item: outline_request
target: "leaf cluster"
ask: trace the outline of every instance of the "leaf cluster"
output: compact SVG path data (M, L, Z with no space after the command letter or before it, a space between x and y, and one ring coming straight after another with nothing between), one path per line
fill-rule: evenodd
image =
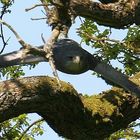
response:
M130 140L136 140L140 139L140 132L138 130L140 126L140 125L139 121L134 121L136 122L132 122L128 127L129 128L123 129L118 131L113 134L108 138L105 140L117 140L121 139ZM136 128L137 126L137 130Z
M139 58L140 50L140 27L138 26L133 26L128 28L128 30L127 34L122 41L120 40L113 39L111 38L112 32L112 30L107 28L101 30L97 24L91 20L85 19L84 21L78 29L78 33L82 40L86 45L91 46L94 50L94 54L102 58L105 62L109 64L114 60L118 63L122 64L124 68L125 69L120 69L122 70L126 73L124 74L130 75L134 74L139 71L140 71L140 56Z
M85 19L84 21L78 29L78 33L82 40L86 45L91 46L94 50L94 54L102 58L102 60L109 64L114 60L122 65L123 65L123 68L116 68L119 70L124 71L125 74L129 75L129 76L134 74L139 71L140 71L140 56L139 58L140 52L140 26L135 25L128 28L127 33L123 40L119 40L113 39L111 37L112 33L111 29L106 28L101 30L97 24L91 20ZM122 139L131 140L135 140L140 139L140 132L135 129L140 126L138 122L136 121L137 122L132 122L128 127L128 128L120 130L111 135L107 140L115 140Z
M106 63L111 63L112 60L115 60L124 65L124 69L122 69L127 75L131 75L139 71L140 71L140 60L139 56L140 52L140 27L138 26L133 26L128 28L128 32L126 36L122 41L113 39L111 37L112 33L111 29L108 28L101 30L97 24L91 20L85 19L84 21L78 29L78 34L86 45L91 46L94 50L94 54L101 57ZM23 114L23 115L13 119L0 124L0 138L1 140L14 139L14 140L25 139L34 140L35 135L42 135L44 131L42 126L42 122L35 123L32 127L32 129L30 129L31 124L28 122L30 121L27 115ZM136 122L133 122L130 127L124 130L121 130L115 133L108 138L108 140L117 140L123 138L125 138L129 140L132 139L140 139L140 134L137 130L133 129L140 124ZM12 78L16 78L22 76L24 76L24 71L21 66L11 66L13 67L9 67L2 69L0 69L0 77L6 77L6 79ZM12 5L13 0L2 0L0 1L3 5L8 6ZM46 0L47 3L53 2L50 0ZM34 68L35 65L33 65L29 68Z
M24 114L20 115L21 116L15 118L8 121L6 121L0 124L0 139L3 140L8 140L6 139L11 140L9 139L14 140L24 140L26 139L31 140L35 140L35 138L33 138L37 135L38 137L38 135L42 135L44 131L43 127L42 126L43 121L42 123L42 121L38 121L38 122L33 124L33 126L30 122L29 124L30 120L26 114Z
M21 76L24 76L25 74L22 68L22 66L13 66L9 67L0 69L0 77L3 78L1 77L6 77L6 79L8 79L13 78L11 79L16 78L17 78Z
M9 6L13 4L14 0L0 0L1 3L6 6Z

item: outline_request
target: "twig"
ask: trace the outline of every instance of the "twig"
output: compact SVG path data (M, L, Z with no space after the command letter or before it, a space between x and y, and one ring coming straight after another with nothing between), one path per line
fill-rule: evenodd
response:
M48 18L45 17L43 18L31 18L31 20L43 20Z
M18 140L21 140L27 132L27 130L28 132L30 128L34 125L40 122L44 121L44 119L42 118L32 123L22 134Z
M9 24L4 21L0 19L0 23L6 26L13 32L21 46L22 46L24 50L23 53L24 51L23 55L23 59L27 53L31 53L31 54L40 56L45 57L46 54L44 50L36 48L31 45L26 43L19 35Z
M58 38L61 32L61 30L58 26L58 25L55 27L54 26L50 37L46 42L43 38L42 36L42 39L44 43L44 48L43 48L47 55L46 56L46 57L49 61L49 63L52 69L53 73L53 74L57 80L60 87L61 87L60 81L58 75L54 62L53 58L53 54L52 49L54 44ZM47 16L49 17L49 12L53 10L50 10L48 6L44 6L44 10L45 10ZM53 19L50 25L53 25L53 23L58 24L55 20ZM46 4L47 2L48 1L40 0L42 4ZM54 18L54 16L56 16L53 12L53 15L51 15L51 18ZM58 16L57 18L55 17L56 19L57 20L58 20Z
M54 62L52 55L53 57L53 55L52 51L53 45L56 41L57 40L60 33L60 29L54 28L50 37L46 43L44 39L43 38L44 44L44 48L43 48L46 53L46 59L48 59L48 60L53 72L53 74L56 78L60 87L61 87L60 80L58 76L58 75ZM16 37L18 41L25 50L25 54L27 54L30 50L32 47L30 44L28 44L25 42L24 41L19 35L9 24L2 20L0 20L0 23L6 26L13 32ZM44 7L47 12L48 8L48 7L44 6ZM43 3L44 5L44 2Z
M13 32L17 39L19 43L20 43L24 50L25 54L24 53L23 56L24 59L24 55L25 55L30 52L31 52L31 49L35 51L32 51L32 54L37 55L35 54L39 55L44 54L44 52L45 51L46 52L45 57L48 60L53 72L53 74L56 78L60 87L61 87L60 80L58 76L58 75L54 62L52 55L53 56L52 50L54 42L56 41L60 33L60 31L56 29L53 30L51 36L46 43L44 39L43 38L44 46L44 51L42 52L43 51L41 51L36 48L34 48L30 45L25 42L24 41L12 27L7 23L2 20L0 20L0 23L6 26Z
M108 41L116 43L121 43L119 44L123 43L119 41L120 40L110 39L106 37L99 38L95 36L92 36L87 33L83 33L84 35L90 39L94 41ZM81 31L77 31L77 33L82 33Z
M10 40L10 37L6 41L2 39L4 44L2 49L1 49L0 54L2 54L2 52L4 51L5 47L6 46L8 41ZM2 30L1 31L4 29L1 28ZM2 38L3 38L3 35L2 35ZM2 26L1 27L2 27ZM2 33L3 34L3 33Z
M45 3L48 3L43 0L39 0L42 2L42 5L46 5L44 7L45 12L48 13L49 9L47 4Z
M52 50L54 42L56 41L58 37L60 32L59 31L59 30L54 29L52 32L51 36L46 43L45 38L44 40L43 36L41 36L44 43L44 50L46 53L46 60L47 58L53 72L54 77L56 78L59 86L61 87L60 80L55 66L54 61L52 55L53 57L53 53Z
M48 7L47 6L49 5L45 4L36 4L32 6L33 7L27 8L24 10L27 12L37 7L44 6Z
M125 42L122 42L118 40L106 38L105 37L101 38L95 37L97 36L92 36L87 33L84 33L85 36L94 41L108 41L116 43L122 44L126 46ZM127 54L132 57L138 60L140 60L140 58L137 57L126 51L122 49L120 49L120 51L126 54ZM83 32L79 31L77 32L81 33Z
M59 34L60 34L60 30L55 28L54 28L49 39L47 40L47 44L49 44L50 45L55 43L58 38ZM44 46L44 51L45 49L45 47L48 47L46 46Z
M1 37L3 44L3 46L0 52L0 54L3 52L6 46L9 39L6 41L5 40L4 36L3 27L1 23L0 29L1 33ZM3 17L6 12L7 8L8 7L4 5L2 8L2 10L0 18L2 20Z
M13 26L11 26L7 23L4 21L0 19L0 23L8 27L13 33L16 37L21 46L25 49L31 48L30 47L30 45L25 42L19 35L12 27Z

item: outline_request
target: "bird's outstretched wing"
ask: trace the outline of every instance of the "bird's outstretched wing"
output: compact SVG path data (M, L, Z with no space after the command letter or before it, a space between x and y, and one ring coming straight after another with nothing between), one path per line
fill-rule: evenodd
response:
M140 97L140 86L139 88L136 84L129 80L129 78L125 75L115 69L111 66L101 61L99 60L101 59L96 58L88 52L80 47L80 45L76 42L70 39L62 39L64 40L60 40L54 44L53 51L53 55L56 67L59 71L70 74L80 74L89 70L92 70L100 74L106 79L123 88L127 91L129 91L131 92L138 97ZM26 64L34 62L38 62L45 61L47 60L40 56L27 55L22 61L21 57L23 53L22 50L18 51L10 53L3 55L0 56L0 68L16 65L22 64Z

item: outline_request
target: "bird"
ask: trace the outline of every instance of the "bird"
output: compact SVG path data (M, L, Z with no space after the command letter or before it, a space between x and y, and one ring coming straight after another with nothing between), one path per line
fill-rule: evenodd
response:
M130 78L127 76L119 71L118 71L110 65L104 62L102 62L101 58L96 57L85 50L75 41L70 39L64 39L60 40L54 44L53 52L54 56L53 58L54 58L56 68L60 71L69 74L81 74L89 70L95 71L96 72L101 75L104 79L106 79L111 82L118 86L123 88L127 91L129 91L133 93L135 95L139 97L140 97L140 87L128 79Z
M140 87L130 80L129 81L129 77L119 71L118 71L110 65L102 61L101 58L95 56L91 54L80 46L77 42L71 39L60 39L54 43L52 50L54 62L56 69L64 73L75 75L81 74L89 70L95 71L95 72L99 74L105 79L118 86L123 88L125 91L130 92L135 96L140 98ZM24 60L21 58L22 54L22 50L18 50L20 51L17 51L2 55L0 55L0 68L6 67L9 66L24 64L28 64L36 62L47 61L46 59L40 56L38 57L31 54L32 55L27 55L24 59Z
M56 68L60 71L69 74L73 74L75 75L83 73L89 70L89 64L87 62L92 60L90 59L91 55L88 52L81 48L80 48L79 44L75 41L70 39L62 39L58 41L54 44L53 51L53 56Z

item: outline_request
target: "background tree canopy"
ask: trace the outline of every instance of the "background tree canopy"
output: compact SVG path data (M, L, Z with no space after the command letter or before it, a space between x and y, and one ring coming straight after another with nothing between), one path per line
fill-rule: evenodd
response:
M140 5L138 0L102 0L97 2L88 0L47 0L33 1L34 5L29 5L28 2L23 2L22 9L16 9L18 1L14 0L1 0L0 29L1 32L0 37L1 41L0 58L0 75L1 79L0 88L0 139L7 140L38 139L36 136L42 135L45 131L42 124L47 122L52 129L61 137L74 140L91 139L96 139L101 140L105 139L110 140L125 138L126 139L140 139L139 126L139 120L140 113L139 109L140 103L139 98L117 85L113 82L109 81L101 75L92 71L89 75L77 76L77 81L71 85L67 81L74 76L57 72L51 56L50 50L47 46L51 47L55 43L57 39L62 39L68 36L79 43L95 57L100 57L100 61L106 64L112 65L116 70L120 71L129 77L135 84L140 86L140 59L139 55L140 51L139 47L140 37L140 16L139 12ZM104 80L107 84L113 86L111 89L95 95L89 95L87 90L88 86L92 86L91 91L101 86ZM9 16L16 12L22 12L29 16L25 21L25 17L21 17L21 21L15 18ZM83 86L86 93L78 93L79 90L77 86L79 81L84 81L86 76L86 82ZM31 117L28 113L36 113L42 117L38 120L30 121ZM54 77L42 76L42 70L46 69L45 74L54 73ZM34 25L40 29L40 33L35 34L35 30ZM20 29L16 27L17 22L22 22ZM46 66L46 61L50 63L51 67ZM19 32L24 28L25 33ZM70 32L76 32L75 36ZM101 78L98 84L95 83ZM28 29L26 25L31 25ZM32 77L34 71L39 73L35 73ZM44 49L39 48L41 45ZM63 74L66 78L63 79ZM32 38L34 35L36 39ZM92 77L99 77L95 79ZM31 63L28 62L29 58Z

